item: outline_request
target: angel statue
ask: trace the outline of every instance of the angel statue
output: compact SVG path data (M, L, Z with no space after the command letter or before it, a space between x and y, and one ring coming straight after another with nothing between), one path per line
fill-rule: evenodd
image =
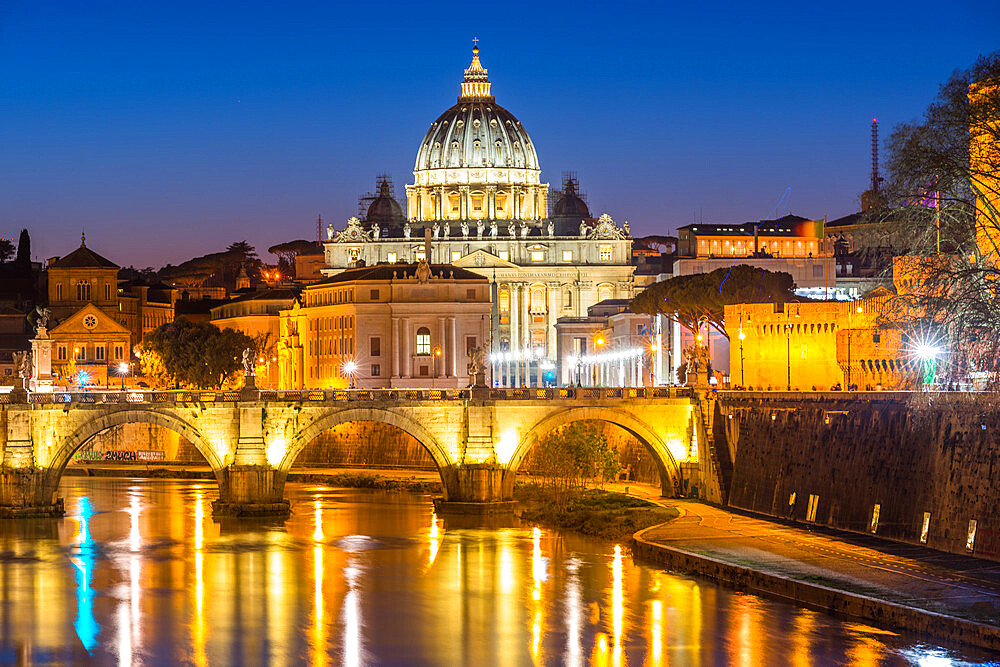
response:
M403 230L404 238L408 240L411 236L411 227L409 221L406 221L404 225Z
M477 222L477 226L476 230L478 239L482 239L484 231L484 223L482 219Z
M495 220L491 221L490 228L490 236L493 240L497 238L498 231L498 227Z
M246 377L251 377L255 375L255 367L254 358L255 354L253 348L247 348L243 350L242 363Z

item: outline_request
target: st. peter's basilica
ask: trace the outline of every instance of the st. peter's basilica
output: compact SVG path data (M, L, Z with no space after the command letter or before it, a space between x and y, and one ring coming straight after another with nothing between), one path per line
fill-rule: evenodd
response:
M556 362L556 319L563 317L587 317L587 308L603 300L632 298L634 291L631 239L627 222L620 226L606 214L593 219L572 178L566 178L553 206L549 207L549 185L542 182L539 156L526 129L511 112L496 103L476 46L456 102L431 124L417 149L413 183L406 186L406 215L394 197L389 182L381 178L363 216L350 218L343 229L327 228L324 274L331 276L351 267L416 262L425 258L433 264L451 264L488 277L491 290L491 346L493 353L525 354Z

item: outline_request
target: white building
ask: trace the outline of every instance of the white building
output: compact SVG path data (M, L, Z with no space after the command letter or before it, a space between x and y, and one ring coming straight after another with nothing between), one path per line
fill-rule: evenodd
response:
M406 186L406 216L383 184L365 219L351 218L343 229L327 228L324 275L331 276L358 264L413 263L425 258L425 234L431 235L431 264L452 264L488 278L491 299L490 352L531 353L535 370L556 363L555 320L565 316L585 317L589 306L607 299L629 299L635 294L628 222L619 227L606 213L595 220L574 189L567 188L548 215L549 185L541 182L539 157L527 132L518 119L496 103L476 47L457 102L434 121L418 147L413 184Z

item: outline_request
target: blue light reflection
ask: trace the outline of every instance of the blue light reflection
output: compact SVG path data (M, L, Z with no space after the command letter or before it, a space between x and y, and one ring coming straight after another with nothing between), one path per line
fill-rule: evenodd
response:
M91 583L96 557L96 548L89 530L89 519L95 513L87 496L80 497L78 513L74 517L79 523L79 530L75 555L71 560L77 569L77 616L74 627L83 646L90 654L96 644L100 627L93 614L93 602L94 592Z

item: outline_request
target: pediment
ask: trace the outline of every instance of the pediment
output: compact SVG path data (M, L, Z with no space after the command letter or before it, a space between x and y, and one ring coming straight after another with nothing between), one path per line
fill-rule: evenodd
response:
M492 254L482 249L478 249L452 262L454 266L473 270L485 268L508 268L515 269L520 268L516 264Z
M89 302L79 310L72 314L48 332L51 334L73 334L118 333L130 334L130 331L93 304ZM84 321L89 316L96 317L97 323L93 328L85 326Z

